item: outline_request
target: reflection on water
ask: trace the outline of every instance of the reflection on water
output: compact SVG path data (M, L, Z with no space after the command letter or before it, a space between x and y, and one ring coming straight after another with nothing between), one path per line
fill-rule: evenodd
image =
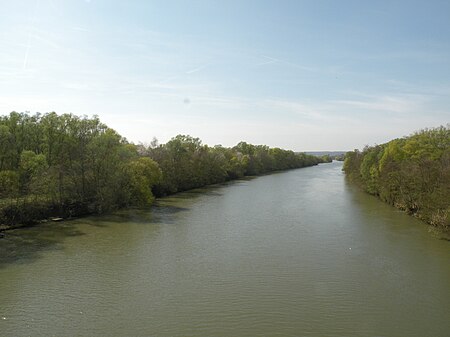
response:
M345 182L339 162L240 181L188 192L162 199L150 210L128 210L102 217L94 217L61 223L49 223L38 227L12 231L0 242L0 331L7 336L344 336L447 336L450 329L447 315L450 310L450 283L449 243L432 237L424 224L361 192Z

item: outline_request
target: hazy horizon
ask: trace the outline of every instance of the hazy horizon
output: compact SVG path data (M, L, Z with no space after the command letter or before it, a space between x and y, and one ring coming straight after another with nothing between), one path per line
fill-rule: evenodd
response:
M15 111L71 113L78 115L98 115L102 121L132 142L150 143L154 136L163 144L179 133L201 138L204 144L232 146L242 141L298 151L345 151L381 143L408 135L421 129L445 125L450 122L450 3L442 1L380 1L375 3L319 1L172 1L40 0L0 1L0 115Z

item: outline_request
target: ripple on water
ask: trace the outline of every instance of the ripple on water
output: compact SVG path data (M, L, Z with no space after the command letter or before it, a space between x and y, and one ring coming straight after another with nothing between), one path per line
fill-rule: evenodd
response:
M433 239L421 223L352 188L344 182L339 162L261 177L243 182L237 182L163 199L150 211L131 210L104 217L95 217L12 232L0 241L0 328L4 336L298 336L447 336L450 329L447 314L450 310L450 273L448 242Z

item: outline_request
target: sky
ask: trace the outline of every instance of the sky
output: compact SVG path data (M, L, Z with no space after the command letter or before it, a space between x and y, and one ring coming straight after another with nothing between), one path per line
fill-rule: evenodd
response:
M349 150L386 142L424 128L450 123L450 1L394 0L386 1L216 0L141 0L0 0L0 115L15 111L71 113L78 115L95 115L130 141L148 143L155 137L163 144L179 133L199 137L207 145L233 146L241 141L299 151L328 150Z

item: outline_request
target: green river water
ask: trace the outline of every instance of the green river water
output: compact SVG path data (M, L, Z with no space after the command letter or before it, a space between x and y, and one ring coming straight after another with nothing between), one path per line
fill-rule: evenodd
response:
M349 185L341 172L342 164L335 162L235 182L180 194L159 200L156 206L146 211L129 210L102 217L93 217L11 231L0 242L0 336L132 336L365 336L450 337L450 242L438 239L429 233L426 225Z

